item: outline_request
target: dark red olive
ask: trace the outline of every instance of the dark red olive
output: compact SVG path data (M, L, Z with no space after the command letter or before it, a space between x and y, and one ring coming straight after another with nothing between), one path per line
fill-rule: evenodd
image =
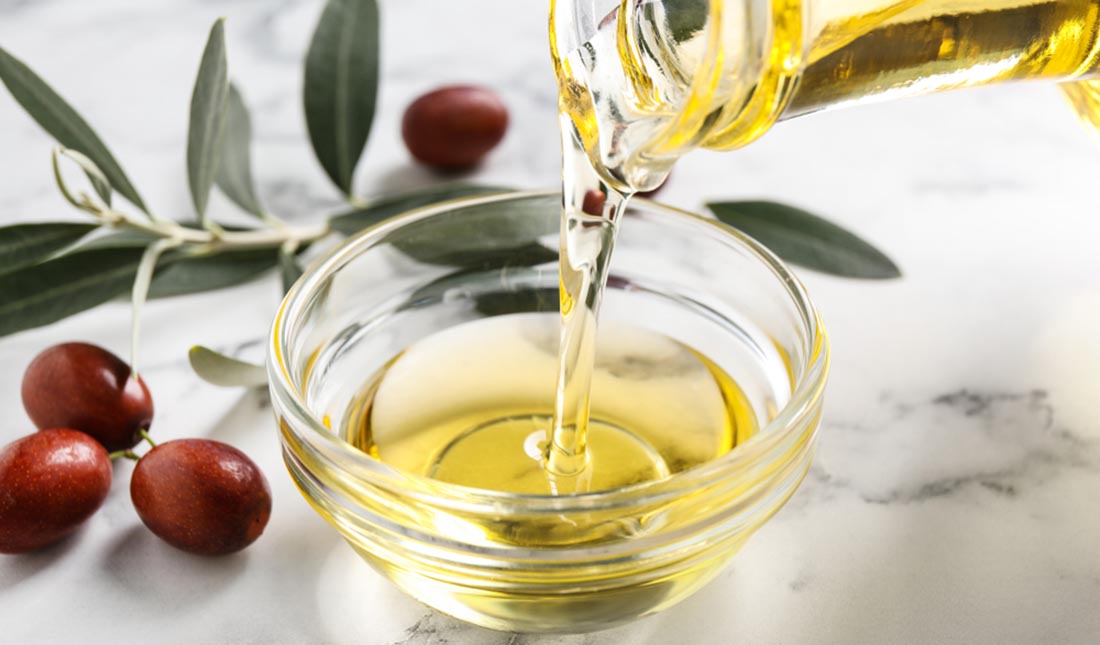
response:
M582 202L582 211L587 214L598 217L602 215L604 206L606 202L606 195L602 191L593 189L586 192Z
M262 472L244 453L224 443L200 439L183 439L161 444L143 456L136 466L131 479L131 499L140 518L153 533L178 549L202 555L223 555L241 550L256 540L262 533L269 519L271 508L270 488Z
M148 429L153 419L154 410L151 396L144 382L130 377L130 368L124 361L105 349L85 343L64 343L48 348L37 356L27 368L22 383L22 397L25 408L33 423L40 429L63 427L82 431L97 439L109 452L131 448L141 440L140 431Z
M412 156L425 165L444 170L462 170L474 167L503 139L509 120L507 108L495 92L487 88L467 85L458 85L441 88L421 96L407 108L403 118L402 135Z
M9 554L30 552L52 544L71 534L101 506L109 491L112 478L111 462L105 449L87 434L69 429L48 429L17 440L0 450L0 552Z

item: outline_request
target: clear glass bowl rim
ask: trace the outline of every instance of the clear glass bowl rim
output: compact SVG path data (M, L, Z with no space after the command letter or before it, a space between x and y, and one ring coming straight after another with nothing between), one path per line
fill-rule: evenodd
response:
M341 471L350 471L376 485L405 494L431 504L477 512L497 512L509 506L523 507L524 512L560 513L654 502L699 488L740 471L781 459L797 434L814 431L817 423L806 423L806 416L814 413L825 386L829 359L828 340L822 322L803 285L778 257L754 239L720 221L642 198L632 198L631 207L685 219L712 229L712 234L734 245L745 247L782 282L802 319L809 345L805 349L810 358L788 401L764 428L743 445L713 461L662 479L614 489L564 496L527 495L464 487L393 468L352 447L330 431L306 404L299 387L293 382L285 357L293 341L293 323L311 303L320 286L352 259L407 224L457 209L499 202L543 198L559 194L553 191L509 191L437 202L388 218L355 234L314 262L286 295L278 309L270 331L267 355L267 372L271 394L294 420L286 422L287 430L318 455L335 463Z

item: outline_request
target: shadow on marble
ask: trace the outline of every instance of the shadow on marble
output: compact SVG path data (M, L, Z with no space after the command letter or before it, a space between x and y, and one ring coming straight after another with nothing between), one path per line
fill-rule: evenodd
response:
M271 415L269 393L263 389L243 389L237 400L219 417L209 424L205 437L235 446L245 445L255 440L257 431L274 434L275 422Z
M408 191L449 182L462 182L467 181L474 183L471 177L475 174L477 169L462 171L434 171L414 164L410 162L391 166L383 171L371 176L371 186L378 186L368 193L379 196Z
M178 550L159 539L143 525L135 525L112 541L102 561L103 574L117 581L129 594L135 604L140 603L153 608L166 608L180 609L216 601L220 593L232 585L245 571L250 557L248 551L217 558L197 556Z
M81 534L88 530L85 525L71 535L51 546L36 552L16 555L0 555L0 589L10 591L20 584L32 578L40 572L52 566L74 549L81 539Z
M318 597L312 584L333 552L339 550L350 551L343 539L304 504L294 505L279 502L277 497L277 508L281 508L279 515L273 515L273 524L262 539L252 547L259 550L256 560L262 568L249 571L253 578L248 585L268 585L279 594L269 596L261 612L270 614L271 624L291 624L302 634L297 642L310 643L330 643L334 640L323 627L323 621L314 598ZM292 593L288 593L281 580L295 580ZM297 495L296 491L280 490L284 492ZM361 640L352 642L367 643Z

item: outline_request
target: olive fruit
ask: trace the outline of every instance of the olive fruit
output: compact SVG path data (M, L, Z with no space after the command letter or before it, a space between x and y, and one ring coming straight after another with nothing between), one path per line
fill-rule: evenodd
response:
M130 491L132 501L140 518L153 533L177 548L200 555L223 555L241 550L256 540L263 532L271 511L270 489L262 471L244 453L224 443L200 439L181 439L160 444L141 458L132 475Z
M144 382L131 378L130 367L118 357L103 348L84 343L65 343L50 347L38 355L27 368L22 383L22 398L24 406L33 423L40 429L53 428L70 428L84 432L96 439L109 451L125 450L134 446L141 440L140 432L149 428L154 414L152 398Z
M483 87L468 85L456 85L441 88L421 96L406 108L402 125L402 136L412 156L423 164L442 170L462 170L474 167L503 139L509 120L507 108L495 92Z
M109 491L112 478L111 461L104 447L85 433L69 429L47 429L17 440L0 450L0 552L9 554L30 552L52 544L71 534L101 506Z
M586 192L582 201L582 212L592 216L602 216L604 206L606 202L606 195L602 191L593 189Z

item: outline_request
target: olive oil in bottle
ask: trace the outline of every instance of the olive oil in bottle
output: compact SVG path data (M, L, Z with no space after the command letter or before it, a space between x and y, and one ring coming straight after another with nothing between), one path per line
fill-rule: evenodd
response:
M778 121L825 109L1009 81L1035 79L1062 82L1082 118L1093 125L1098 121L1094 82L1100 72L1100 0L681 0L613 1L551 0L551 47L561 95L561 108L598 173L626 190L655 188L676 159L696 147L726 150L742 147L765 133ZM594 6L610 13L602 20L586 13Z

